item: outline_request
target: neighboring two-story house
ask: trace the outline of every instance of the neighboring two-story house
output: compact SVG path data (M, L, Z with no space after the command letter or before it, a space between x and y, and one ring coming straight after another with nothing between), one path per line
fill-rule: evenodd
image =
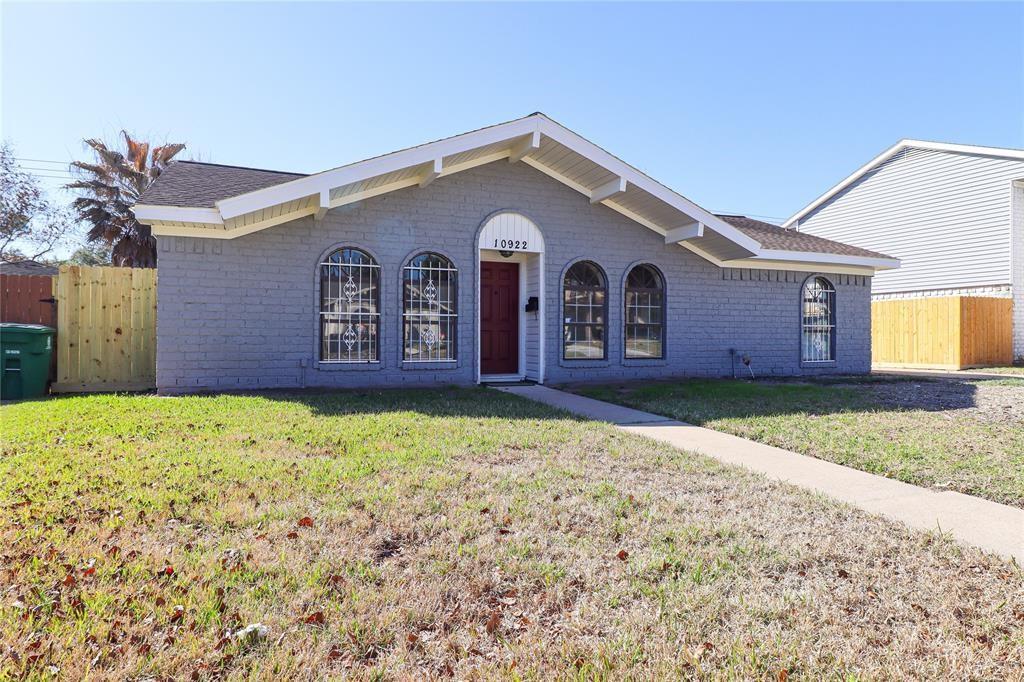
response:
M889 254L901 260L901 268L878 273L872 283L872 301L934 297L997 297L1013 301L988 310L999 310L997 321L989 311L985 320L971 322L974 335L998 329L1003 340L984 339L977 343L1000 343L1008 354L1011 344L1014 359L1024 357L1024 150L929 142L907 139L892 146L790 218L783 227ZM917 331L934 343L944 343L937 326L928 330L903 330L903 339L912 338ZM918 325L926 313L917 308ZM874 344L880 343L876 327ZM973 340L965 337L964 346Z

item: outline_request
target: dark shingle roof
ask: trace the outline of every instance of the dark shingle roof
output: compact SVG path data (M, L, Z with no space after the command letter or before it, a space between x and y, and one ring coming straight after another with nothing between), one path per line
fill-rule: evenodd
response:
M145 190L139 200L139 204L213 208L216 201L305 177L305 174L284 172L190 161L179 161L170 164L151 186Z
M191 161L179 161L171 164L140 198L139 204L213 208L216 201L305 177L301 174ZM768 249L880 258L891 258L886 255L742 216L730 215L717 215Z
M40 275L49 276L58 274L58 267L29 260L28 261L10 262L0 262L0 274L9 275Z
M766 249L804 252L825 253L847 256L878 258L892 258L891 256L827 239L742 216L728 215L718 215L718 217L735 227L748 236L756 240Z

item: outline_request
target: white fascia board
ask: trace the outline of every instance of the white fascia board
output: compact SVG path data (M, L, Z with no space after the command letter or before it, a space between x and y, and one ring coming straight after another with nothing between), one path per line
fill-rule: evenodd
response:
M814 200L783 223L782 227L790 228L806 215L820 206L852 184L865 174L903 149L908 148L917 148L936 151L989 156L1024 160L1024 150L935 142L912 139L903 139L885 150Z
M770 260L825 264L829 264L870 267L879 270L899 268L901 263L900 259L846 255L829 253L763 249L751 260Z
M203 208L153 205L136 204L132 210L138 221L144 224L152 224L156 222L183 223L195 223L213 225L223 225L223 220L218 210L214 208Z
M228 239L227 231L218 227L205 227L193 225L183 225L175 223L169 223L154 222L151 226L151 235L158 237L193 237L223 239Z
M373 177L415 166L431 163L438 158L452 155L531 134L537 129L538 119L532 116L502 124L345 166L252 192L221 200L216 204L225 220L230 218L274 205L291 201Z
M703 223L736 244L754 253L760 248L760 244L723 220L658 182L650 178L604 150L557 123L545 117L540 117L540 132L596 163L625 180L686 214L691 218Z

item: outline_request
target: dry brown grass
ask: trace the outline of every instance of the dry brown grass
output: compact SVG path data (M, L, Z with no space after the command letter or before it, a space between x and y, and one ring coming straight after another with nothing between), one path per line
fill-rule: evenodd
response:
M1024 576L1019 568L937 536L918 533L785 486L598 425L575 420L508 396L477 391L167 399L98 397L63 399L4 407L0 529L3 545L0 675L46 677L51 665L63 679L143 677L255 678L380 677L538 678L711 677L815 679L1012 679L1024 666ZM270 628L266 638L235 639L229 635L254 622Z

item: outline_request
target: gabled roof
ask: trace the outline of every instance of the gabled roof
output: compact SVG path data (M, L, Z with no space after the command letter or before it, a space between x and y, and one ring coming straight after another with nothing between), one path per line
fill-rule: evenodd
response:
M838 194L869 172L905 149L911 148L954 153L1024 160L1024 150L1018 149L959 144L909 139L903 139L887 149L796 213L782 224L787 228L796 226L801 219Z
M136 216L159 236L196 236L229 239L307 216L321 218L330 209L408 187L428 185L436 179L494 161L521 162L544 173L588 197L590 202L608 207L664 237L667 243L677 243L720 265L755 267L764 260L837 265L876 269L898 267L898 260L868 256L766 248L759 240L727 220L722 219L540 113L310 175L293 174L192 162L173 163L134 206Z

